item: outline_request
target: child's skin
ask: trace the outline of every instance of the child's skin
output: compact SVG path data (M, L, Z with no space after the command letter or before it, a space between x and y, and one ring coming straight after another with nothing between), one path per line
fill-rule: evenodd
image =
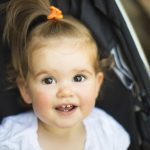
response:
M26 81L19 77L17 81L20 92L23 98L26 103L31 104L32 102L33 109L36 115L39 119L38 126L38 139L41 146L43 150L49 149L49 147L56 150L61 148L61 150L83 150L84 146L85 138L85 130L83 124L84 118L88 116L95 104L96 98L103 80L103 73L101 72L96 73L94 66L93 54L89 50L93 47L87 46L81 42L81 44L74 44L67 39L60 41L53 42L51 45L49 39L42 38L39 39L42 46L32 52L30 65L31 64Z

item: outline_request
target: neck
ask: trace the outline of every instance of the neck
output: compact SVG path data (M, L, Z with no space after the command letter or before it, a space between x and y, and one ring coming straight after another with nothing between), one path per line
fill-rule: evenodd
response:
M60 128L50 127L46 125L45 125L39 121L38 126L38 139L40 144L43 149L43 150L47 150L50 146L52 149L59 150L61 146L62 148L62 150L68 150L73 149L71 150L76 150L76 148L80 150L82 150L84 149L85 137L85 133L86 135L85 129L83 123L81 123L75 126L76 127L68 128ZM63 146L66 145L65 147Z
M71 128L63 128L51 127L42 123L41 121L38 121L38 134L41 135L39 134L44 135L48 137L59 138L66 136L64 137L67 138L71 138L72 136L79 135L81 133L82 135L85 131L83 123L78 124L75 126Z

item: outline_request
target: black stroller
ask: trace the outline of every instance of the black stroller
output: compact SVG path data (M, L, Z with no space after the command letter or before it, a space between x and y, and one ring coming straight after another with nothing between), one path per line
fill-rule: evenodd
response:
M131 25L121 4L119 0L62 0L64 1L57 0L53 0L52 4L56 6L62 10L64 14L72 15L82 21L90 28L93 33L98 44L104 48L104 50L102 53L102 58L109 54L113 55L115 61L115 65L113 70L106 72L106 78L103 85L101 94L98 99L96 105L104 109L113 116L123 125L130 135L131 139L131 144L128 150L150 150L150 71L148 63L145 58L141 47L136 37ZM9 90L4 90L7 84L4 80L5 74L5 65L9 57L9 50L5 44L1 44L0 45L0 112L0 120L5 116L16 114L20 112L26 111L30 109L20 104L18 97L18 93L17 89ZM0 35L2 35L3 30L4 14L0 16ZM2 43L2 38L0 41Z

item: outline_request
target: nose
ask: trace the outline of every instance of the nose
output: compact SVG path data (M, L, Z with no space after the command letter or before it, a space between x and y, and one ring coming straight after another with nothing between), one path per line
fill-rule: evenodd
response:
M74 93L72 87L69 85L66 85L59 87L58 92L57 90L56 96L59 98L67 98L75 96L74 95Z

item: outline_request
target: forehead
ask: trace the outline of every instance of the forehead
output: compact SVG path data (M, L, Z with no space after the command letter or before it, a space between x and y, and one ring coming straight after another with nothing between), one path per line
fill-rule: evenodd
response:
M32 69L35 67L40 67L36 65L38 65L42 64L43 66L45 62L46 64L51 63L52 63L59 66L62 65L59 63L64 62L65 62L67 66L70 63L74 63L71 65L77 66L77 64L80 65L80 61L86 65L86 63L94 64L96 57L96 53L95 46L89 43L82 42L77 40L72 41L67 39L62 39L61 41L57 40L53 40L43 39L39 41L39 44L37 41L37 45L36 45L34 50L32 50L32 54L30 58L30 63L32 67Z
M32 41L30 45L29 52L33 58L34 55L32 54L35 53L46 50L50 51L51 53L54 52L64 52L65 54L65 50L67 53L71 53L77 51L78 51L82 53L86 53L86 55L88 55L92 56L92 57L97 55L97 48L96 44L92 41L87 41L83 39L77 38L70 39L68 38L63 37L59 38L43 38L35 37Z
M82 56L86 57L93 58L94 53L91 51L93 51L91 46L87 46L87 44L83 43L85 44L78 43L77 41L75 42L68 42L68 40L64 40L59 42L57 41L53 42L45 41L41 44L40 43L40 47L39 45L38 48L33 51L32 52L32 56L31 54L32 59L39 56L40 57L42 57L42 54L44 58L45 57L47 57L43 55L48 55L50 56L48 57L71 57L75 55L77 56L78 54L78 57Z

